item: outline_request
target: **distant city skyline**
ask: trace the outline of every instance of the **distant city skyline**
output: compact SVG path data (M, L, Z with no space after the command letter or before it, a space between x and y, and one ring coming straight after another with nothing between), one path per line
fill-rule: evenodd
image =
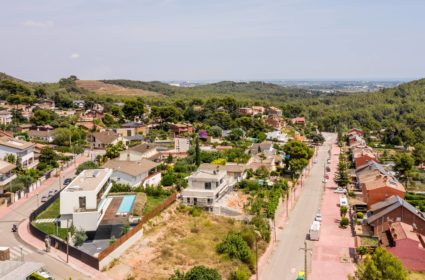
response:
M425 34L425 0L400 1L396 0L355 1L315 0L226 0L206 1L184 0L44 0L36 1L22 0L3 3L0 13L0 34L3 39L0 45L0 71L25 80L51 82L73 74L82 79L120 79L174 81L269 80L327 81L370 80L380 81L397 80L405 81L425 77L425 37L420 35Z

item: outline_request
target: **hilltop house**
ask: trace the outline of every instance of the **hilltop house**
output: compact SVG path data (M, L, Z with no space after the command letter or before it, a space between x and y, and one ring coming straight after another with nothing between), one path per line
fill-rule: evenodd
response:
M238 181L239 181L246 178L246 170L247 168L245 164L233 164L219 165L206 163L202 163L199 167L198 170L212 171L216 170L222 171L226 171L226 176L232 178L233 178Z
M349 138L351 136L352 136L356 135L362 137L363 139L364 135L364 132L361 130L356 128L352 128L348 133Z
M145 187L148 185L153 185L155 186L159 184L161 180L161 173L156 171L156 168L159 164L152 161L146 159L142 159L138 161L119 160L113 159L115 160L109 160L104 166L105 168L109 168L113 170L113 174L110 178L118 183L128 184L133 187L137 187L141 185Z
M23 168L31 168L36 167L37 163L34 158L34 148L35 144L31 142L28 142L21 140L6 136L0 136L0 159L4 159L8 155L12 155L16 158L20 160Z
M282 110L278 108L271 106L267 109L268 116L269 115L274 115L280 117L282 117Z
M272 141L280 142L285 143L289 140L288 139L287 135L279 130L274 130L276 131L268 132L266 134L266 139Z
M8 125L8 124L12 123L12 115L9 111L5 110L1 111L0 112L0 124L4 125Z
M174 136L178 136L184 134L192 134L193 132L193 128L192 124L188 123L180 123L176 124L170 124L170 130L173 132Z
M106 168L104 169L83 170L60 194L60 218L61 228L66 228L72 225L87 232L92 232L96 231L103 217L110 202L107 198L107 196L112 186L111 177L114 170Z
M305 125L305 118L303 117L296 117L291 119L291 123L294 125L298 125L303 126Z

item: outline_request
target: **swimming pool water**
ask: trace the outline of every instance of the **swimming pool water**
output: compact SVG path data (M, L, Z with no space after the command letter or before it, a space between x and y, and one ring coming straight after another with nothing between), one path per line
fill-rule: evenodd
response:
M117 213L127 213L131 212L136 196L134 195L126 195L128 196L124 196L118 209Z

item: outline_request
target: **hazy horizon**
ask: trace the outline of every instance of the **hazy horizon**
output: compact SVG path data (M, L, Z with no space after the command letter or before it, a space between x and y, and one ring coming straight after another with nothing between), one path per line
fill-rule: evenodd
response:
M92 0L44 0L36 1L23 0L4 3L0 12L0 32L5 43L0 44L0 70L21 79L37 82L52 82L72 74L82 79L126 79L148 81L216 81L231 80L236 81L281 80L322 81L407 81L425 77L425 58L422 54L425 44L425 19L422 14L425 9L425 1L419 0L403 1L392 0L360 1L353 2L328 0L317 1L311 0L262 1L258 0L199 1L187 0Z

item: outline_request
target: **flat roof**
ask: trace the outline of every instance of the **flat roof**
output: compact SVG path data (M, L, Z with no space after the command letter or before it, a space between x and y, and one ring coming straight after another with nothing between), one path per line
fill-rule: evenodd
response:
M151 170L159 165L159 164L150 160L146 159L142 159L139 161L132 161L122 160L124 161L113 159L115 160L109 160L109 161L105 163L104 167L113 169L115 171L119 171L128 174L132 176L138 176L142 174Z
M27 262L13 261L7 260L9 261L0 261L0 278L4 280L25 280L28 276L34 272L39 270L43 267L43 263L31 262Z
M23 150L24 150L31 147L35 145L35 143L25 141L14 138L13 137L1 136L0 139L0 145L5 146L16 149Z
M110 177L112 173L112 169L106 168L101 169L97 169L85 170L80 173L64 190L69 192L80 191L91 191L96 189L99 185L104 183Z

